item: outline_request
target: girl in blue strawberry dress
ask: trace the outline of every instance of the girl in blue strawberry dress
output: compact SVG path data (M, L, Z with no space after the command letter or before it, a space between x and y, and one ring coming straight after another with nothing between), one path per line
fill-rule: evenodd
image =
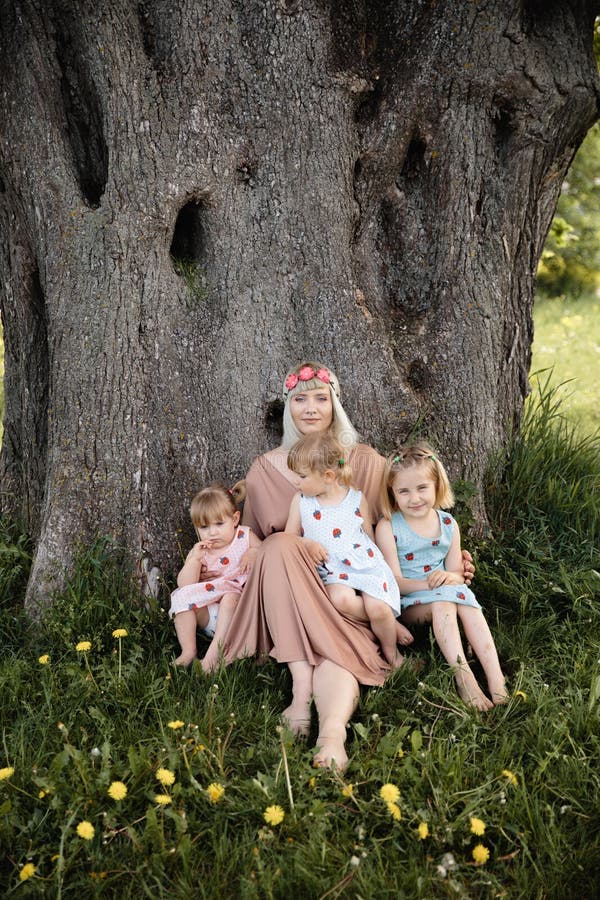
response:
M327 592L334 606L343 613L364 620L366 614L372 630L380 641L384 655L392 667L398 667L403 661L396 648L397 633L396 618L401 612L399 591L393 574L374 541L366 501L361 492L352 487L352 473L343 456L343 449L333 436L310 435L299 441L288 454L287 466L296 476L296 486L300 492L292 499L286 532L298 535L318 547L321 560L319 571Z
M446 509L454 504L454 498L445 469L431 448L426 443L416 443L403 448L386 462L382 500L384 516L376 526L376 540L395 576L402 596L402 618L405 623L431 623L438 644L446 660L453 668L459 694L465 701L483 711L507 700L505 682L492 636L480 606L472 591L465 585L458 524ZM466 661L460 631L459 622L484 670L491 699L482 691Z

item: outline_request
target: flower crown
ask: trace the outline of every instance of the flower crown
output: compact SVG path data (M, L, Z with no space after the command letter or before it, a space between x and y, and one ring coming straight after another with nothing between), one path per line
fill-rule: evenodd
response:
M284 385L283 397L286 399L290 391L297 387L298 383L307 382L316 379L330 386L339 398L339 392L335 378L332 372L325 367L315 368L309 365L305 365L300 368L298 372L292 372L288 374L285 380Z

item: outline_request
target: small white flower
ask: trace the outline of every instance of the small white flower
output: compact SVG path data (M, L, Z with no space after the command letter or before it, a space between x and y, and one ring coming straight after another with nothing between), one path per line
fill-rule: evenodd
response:
M357 856L353 855L350 859L350 865L354 867L358 867L360 863L360 860Z
M95 747L90 751L90 755L95 758L99 757L101 756L101 752L99 748Z

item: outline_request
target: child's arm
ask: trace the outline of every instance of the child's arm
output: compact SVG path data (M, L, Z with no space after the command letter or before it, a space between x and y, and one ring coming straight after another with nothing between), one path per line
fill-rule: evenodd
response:
M390 567L396 579L401 595L406 595L419 590L428 590L428 581L405 578L402 574L395 540L391 524L388 519L381 519L376 526L376 542L383 555L385 560Z
M177 585L180 587L198 583L200 579L201 568L205 557L205 543L198 541L192 548L188 554L185 562L177 577Z
M359 509L363 520L362 525L363 530L371 540L374 540L374 533L371 521L368 502L363 494Z
M240 574L248 574L251 570L254 564L257 554L259 548L263 541L251 530L249 532L249 548L240 560L239 569Z
M443 585L460 585L465 583L463 561L460 542L460 533L458 524L455 524L454 532L448 552L445 559L445 570L437 570L429 574L427 581L430 590Z
M285 533L292 534L302 537L302 526L300 510L300 494L296 494L292 500L285 529ZM319 565L325 562L328 558L328 553L325 547L312 539L302 538L302 541L315 565Z

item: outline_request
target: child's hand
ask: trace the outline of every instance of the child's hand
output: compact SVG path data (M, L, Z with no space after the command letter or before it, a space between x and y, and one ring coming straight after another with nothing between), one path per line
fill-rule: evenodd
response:
M241 557L239 565L239 574L249 574L252 569L258 553L258 548L254 547L247 550L245 554Z
M428 588L432 590L443 585L453 585L464 584L464 579L455 573L442 570L437 570L430 573L427 577Z
M328 559L328 553L325 547L319 543L310 539L307 538L303 539L303 543L313 563L317 566L325 563Z
M203 562L208 548L205 542L196 542L193 546L189 553L186 561L195 562L200 564Z

